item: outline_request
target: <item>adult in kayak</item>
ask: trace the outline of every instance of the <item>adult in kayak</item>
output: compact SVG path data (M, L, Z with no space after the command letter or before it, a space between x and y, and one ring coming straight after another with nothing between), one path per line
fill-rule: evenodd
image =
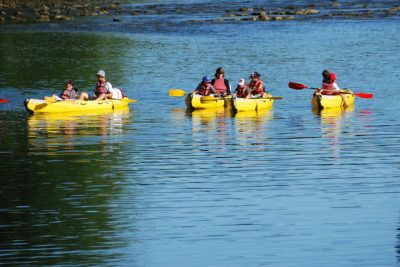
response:
M72 80L65 80L64 83L65 87L61 93L59 94L61 95L53 95L50 97L45 97L45 99L53 99L57 101L68 100L73 100L78 99L78 89L75 88L73 84L74 84L74 81Z
M90 98L88 94L89 93L83 92L81 95L79 99L82 100L90 100L88 99L99 101L106 99L110 99L113 98L113 91L112 84L106 79L105 72L104 70L99 70L96 74L98 80L94 88L94 94Z
M337 81L336 75L334 72L330 72L330 71L326 69L322 71L322 76L323 78L321 87L315 92L315 95L341 95L341 96L343 100L345 108L347 105L345 95L341 94L341 90L337 84L336 79Z
M224 69L222 67L218 67L216 70L215 74L215 78L211 80L211 84L214 88L216 93L223 96L230 95L231 93L231 88L229 82L225 77Z
M239 81L234 94L233 93L233 97L242 98L250 98L251 93L250 92L244 78L241 78Z
M261 79L261 75L257 72L252 72L249 78L251 79L249 84L248 85L248 86L251 91L251 98L263 98L267 96L267 92L266 94L265 89L264 83Z
M214 88L211 84L211 80L208 76L204 76L202 79L202 80L195 90L192 92L194 93L205 96L216 93Z

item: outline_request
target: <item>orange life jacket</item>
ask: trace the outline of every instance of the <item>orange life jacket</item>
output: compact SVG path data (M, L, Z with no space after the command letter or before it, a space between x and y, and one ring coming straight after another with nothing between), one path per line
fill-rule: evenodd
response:
M247 97L249 93L247 89L248 89L246 84L245 86L244 84L244 86L245 87L241 88L238 86L236 90L237 92L237 94L236 94L238 98L245 98Z
M254 81L252 80L249 84L248 86L252 89L251 93L254 95L259 94L263 94L263 92L265 92L263 84L264 83L260 80Z
M76 88L73 88L70 90L65 89L60 95L61 98L65 100L68 99L76 99L78 91Z
M108 81L107 80L103 82L99 82L99 80L96 84L96 87L95 92L96 96L100 96L98 95L105 93L103 94L109 93L107 89L106 90L106 85Z

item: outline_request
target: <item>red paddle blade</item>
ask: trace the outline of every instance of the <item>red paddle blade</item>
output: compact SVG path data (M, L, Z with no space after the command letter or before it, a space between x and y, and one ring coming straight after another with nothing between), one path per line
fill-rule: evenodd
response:
M11 100L5 99L1 99L0 97L0 103L7 103Z
M301 90L309 87L306 86L306 85L298 83L290 82L289 81L288 86L289 88L297 90Z
M369 99L374 97L374 95L370 93L354 93L355 95L361 98L365 98Z

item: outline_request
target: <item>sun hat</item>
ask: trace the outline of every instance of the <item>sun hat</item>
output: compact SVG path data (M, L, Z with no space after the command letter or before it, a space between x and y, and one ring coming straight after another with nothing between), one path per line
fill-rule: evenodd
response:
M241 78L238 83L238 85L243 86L245 85L245 81L244 78Z
M97 76L101 76L101 77L105 78L105 71L103 70L99 70L96 75Z

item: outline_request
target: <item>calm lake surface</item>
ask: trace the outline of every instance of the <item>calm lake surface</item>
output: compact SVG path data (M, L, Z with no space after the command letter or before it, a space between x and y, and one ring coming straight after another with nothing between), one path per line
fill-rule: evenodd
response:
M0 264L13 265L172 266L398 266L400 262L400 178L399 165L400 143L399 130L400 24L398 19L219 23L181 23L179 18L157 18L147 27L141 27L139 19L126 17L119 24L105 17L57 24L17 25L0 28L0 98L11 99L10 103L0 105ZM275 102L272 111L232 114L222 111L186 111L184 98L168 97L169 88L193 89L205 74L212 76L217 66L223 66L232 84L254 71L260 72L272 94L284 98ZM95 72L104 68L111 83L139 101L127 110L97 115L72 115L31 116L23 109L24 98L37 98L60 92L64 79L74 79L81 90L90 92L95 82ZM310 102L312 90L295 91L287 87L288 80L318 87L324 67L337 72L339 86L375 94L375 99L357 99L354 107L343 111L312 112Z

